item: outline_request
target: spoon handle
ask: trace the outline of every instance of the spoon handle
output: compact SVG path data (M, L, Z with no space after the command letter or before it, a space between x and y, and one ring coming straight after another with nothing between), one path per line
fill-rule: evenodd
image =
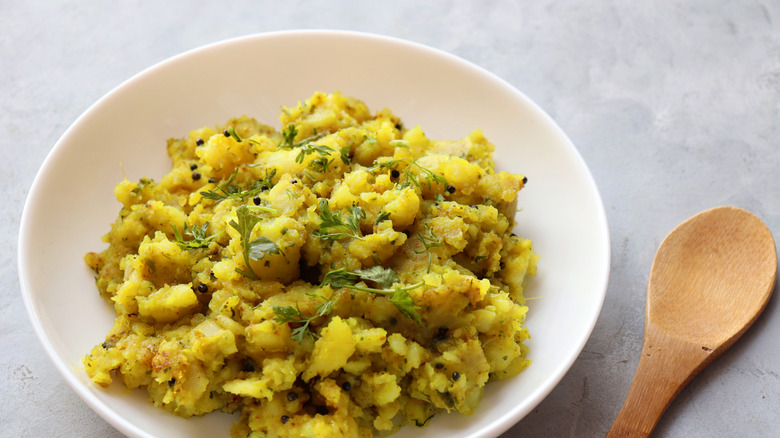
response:
M646 328L639 364L625 401L606 438L647 437L652 432L661 416L684 386L713 359L712 351L703 346L668 336L650 323Z

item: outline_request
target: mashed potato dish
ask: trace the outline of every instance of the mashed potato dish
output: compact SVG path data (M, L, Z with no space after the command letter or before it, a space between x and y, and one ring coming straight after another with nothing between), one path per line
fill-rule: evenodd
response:
M529 240L513 234L518 193L528 180L522 176L494 170L493 147L478 129L460 140L430 140L420 127L407 127L388 109L372 113L362 101L339 94L316 93L304 102L282 109L280 131L245 116L230 120L223 126L202 128L166 143L173 169L159 180L121 181L114 190L122 210L104 238L108 248L84 256L96 275L97 289L115 307L115 326L82 360L88 375L98 385L107 386L116 378L129 388L144 388L155 405L185 418L215 411L238 413L232 437L364 437L391 433L407 423L421 427L444 410L472 414L489 381L514 376L527 366L524 286L527 276L535 273L537 259Z

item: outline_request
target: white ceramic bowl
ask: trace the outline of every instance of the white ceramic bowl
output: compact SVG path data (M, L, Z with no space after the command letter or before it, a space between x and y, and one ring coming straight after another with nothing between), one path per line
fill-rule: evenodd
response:
M538 273L527 290L530 309L527 322L532 338L528 343L532 365L516 378L490 384L478 410L471 417L454 414L436 416L425 428L405 427L396 437L486 437L499 435L529 413L559 382L581 351L597 319L605 294L610 266L609 237L603 205L593 179L577 150L551 119L529 99L501 79L467 61L428 47L387 37L341 31L293 31L249 36L222 42L179 55L131 78L94 104L65 133L47 157L32 186L23 212L19 241L19 267L22 293L32 324L51 359L73 389L101 416L126 435L144 437L227 437L234 416L213 413L202 418L181 419L149 404L141 390L128 393L117 383L106 391L93 385L82 370L80 358L105 337L113 322L113 309L98 295L91 272L82 260L84 253L105 247L100 240L121 207L111 191L124 174L132 181L145 176L159 178L171 168L164 146L167 138L184 136L192 129L224 122L232 116L247 115L276 126L280 105L292 105L318 91L338 91L364 100L373 112L388 106L409 126L420 125L432 139L458 139L479 127L496 147L495 157L500 169L526 174L530 181L520 195L517 234L531 238L541 258Z

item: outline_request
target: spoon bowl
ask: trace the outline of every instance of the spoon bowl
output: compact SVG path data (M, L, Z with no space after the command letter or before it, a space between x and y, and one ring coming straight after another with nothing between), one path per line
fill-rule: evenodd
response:
M670 403L687 383L735 342L753 323L764 309L773 292L777 269L776 247L771 233L762 221L750 212L734 207L718 207L697 214L676 227L663 241L654 260L648 285L643 346L638 367L626 400L606 437L643 437L649 435Z

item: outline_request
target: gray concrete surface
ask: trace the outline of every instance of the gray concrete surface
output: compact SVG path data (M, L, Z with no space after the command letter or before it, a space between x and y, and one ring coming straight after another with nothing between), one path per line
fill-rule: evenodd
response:
M25 197L40 164L63 131L92 103L134 73L180 52L222 39L259 32L298 28L329 28L365 31L404 38L451 52L498 74L537 102L566 131L586 160L601 191L611 230L613 259L610 283L604 307L589 343L558 387L529 415L503 436L507 437L603 437L619 409L636 368L643 330L644 298L647 277L657 245L675 225L698 211L724 204L740 206L758 214L777 236L780 222L780 2L703 0L638 2L630 0L561 1L541 0L517 2L483 1L308 2L304 1L43 1L16 2L0 0L0 198L0 285L0 437L117 437L121 435L88 408L66 385L40 346L25 313L19 287L16 260L19 220ZM744 338L685 388L656 429L657 437L775 437L780 423L780 316L776 297Z

